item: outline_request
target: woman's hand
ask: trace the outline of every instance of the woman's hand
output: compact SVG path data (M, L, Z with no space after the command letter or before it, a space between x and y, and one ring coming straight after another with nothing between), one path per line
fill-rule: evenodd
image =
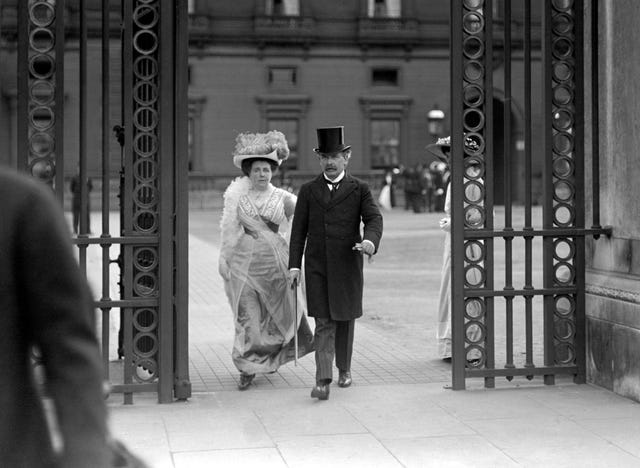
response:
M219 261L219 273L224 280L227 281L230 279L230 270L227 262L224 258L220 258Z
M446 218L442 218L439 222L439 225L441 229L447 232L450 232L451 228L451 221L450 217L444 217Z

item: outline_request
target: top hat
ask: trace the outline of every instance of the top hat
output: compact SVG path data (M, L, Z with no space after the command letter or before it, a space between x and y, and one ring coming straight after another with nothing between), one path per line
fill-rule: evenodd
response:
M349 145L344 145L344 126L336 126L338 127L318 128L317 130L318 148L313 149L316 153L325 154L333 154L347 150L352 147Z

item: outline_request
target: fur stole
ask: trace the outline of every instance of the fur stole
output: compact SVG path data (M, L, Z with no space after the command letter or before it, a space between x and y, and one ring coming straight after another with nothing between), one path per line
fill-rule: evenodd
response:
M247 195L251 186L251 181L247 176L237 178L232 181L225 191L223 196L224 202L223 212L220 223L221 233L221 249L220 254L224 259L229 257L242 234L243 230L238 220L237 209L239 201L242 195Z

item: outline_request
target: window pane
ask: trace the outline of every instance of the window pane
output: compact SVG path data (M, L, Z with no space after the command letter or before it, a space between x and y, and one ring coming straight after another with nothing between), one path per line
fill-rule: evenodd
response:
M368 0L368 17L389 18L397 18L401 17L401 0Z
M394 167L399 164L400 120L371 120L371 164L372 168L381 168Z
M282 15L291 16L299 16L299 0L266 0L266 14L269 15L284 16Z
M290 157L285 161L281 167L285 169L285 171L289 169L296 169L298 164L298 130L299 124L297 119L269 119L268 124L268 130L278 130L284 134L290 150Z

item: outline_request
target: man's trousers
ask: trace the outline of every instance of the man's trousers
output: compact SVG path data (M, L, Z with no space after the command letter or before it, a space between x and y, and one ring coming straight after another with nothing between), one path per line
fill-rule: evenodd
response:
M353 345L355 320L343 321L335 321L329 318L315 318L315 326L314 341L315 345L316 377L317 382L320 383L324 380L327 384L332 381L333 361L335 355L336 366L339 370L346 371L350 371Z

